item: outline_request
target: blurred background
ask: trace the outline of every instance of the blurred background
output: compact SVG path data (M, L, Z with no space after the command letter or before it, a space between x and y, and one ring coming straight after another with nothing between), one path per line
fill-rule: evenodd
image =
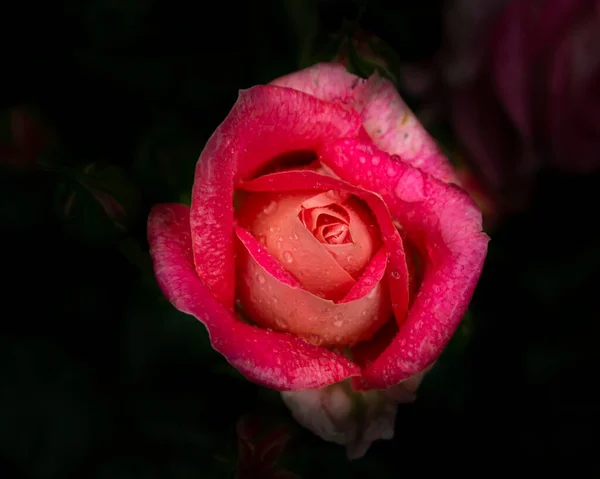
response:
M527 465L539 468L563 462L594 468L597 473L597 346L600 330L598 301L600 246L597 233L600 156L600 6L596 0L461 0L450 1L268 0L236 4L149 0L64 0L56 2L12 2L2 6L3 86L0 91L0 223L2 242L3 307L0 340L0 478L243 478L398 477L413 469L428 472L441 468L462 475ZM348 464L342 447L323 442L295 424L276 393L247 382L209 346L205 329L193 318L177 312L162 296L153 279L144 227L152 203L189 201L195 163L208 137L232 107L238 91L325 59L344 62L351 71L365 77L376 71L390 78L456 166L464 186L480 205L491 240L486 265L469 312L446 351L422 385L416 403L399 407L394 441L377 441L364 458Z

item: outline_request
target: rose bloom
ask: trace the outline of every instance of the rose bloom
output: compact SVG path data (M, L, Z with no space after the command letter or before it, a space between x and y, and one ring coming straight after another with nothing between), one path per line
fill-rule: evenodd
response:
M412 393L426 369L435 361L451 337L466 310L482 268L489 238L481 231L481 214L469 196L457 185L454 172L434 142L405 105L390 82L376 75L364 81L337 64L319 64L263 85L241 91L230 113L209 139L197 163L190 207L180 204L157 204L149 215L148 234L156 277L163 292L176 308L197 318L207 327L212 346L249 380L288 393L284 398L298 419L324 397L337 408L346 408L348 394L384 389L392 397L402 396L396 385L409 384L406 394ZM346 444L357 441L361 434L343 428L341 436L322 431L324 423L311 428L327 439ZM320 389L347 380L344 392L319 394ZM379 437L391 437L388 430Z
M441 56L446 86L446 96L450 97L453 126L466 148L483 181L496 193L514 197L515 204L523 201L533 175L542 167L550 166L565 171L577 173L592 172L600 167L600 20L600 2L594 0L453 0L446 16L447 42Z

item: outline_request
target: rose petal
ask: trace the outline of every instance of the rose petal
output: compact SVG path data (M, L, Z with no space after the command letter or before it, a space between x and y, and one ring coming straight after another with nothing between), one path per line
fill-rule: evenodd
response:
M285 284L276 278L277 270L271 272L272 261L261 263L252 255L258 248L247 247L243 242L238 251L238 298L249 317L262 326L281 331L286 331L319 345L336 346L346 346L370 338L390 318L391 314L385 282L378 281L370 284L370 288L363 296L338 303L318 297L308 291ZM379 281L384 276L380 272ZM236 228L236 232L240 232L241 228ZM370 279L376 279L371 274Z
M467 193L458 187L444 183L405 163L395 161L386 153L356 140L341 140L323 148L319 157L342 178L352 183L381 195L392 215L404 228L411 240L427 252L424 278L419 292L399 333L381 355L363 371L362 379L372 388L385 388L421 371L437 358L450 339L465 312L482 269L489 239L481 230L481 214ZM355 160L360 155L367 155L368 161L363 164ZM391 169L397 172L393 179L386 172Z
M388 256L384 246L373 256L366 269L359 279L348 293L339 303L345 303L359 299L366 295L373 290L373 285L379 283L384 277L387 265Z
M290 273L256 240L252 234L243 228L236 226L235 229L237 236L245 247L249 250L252 256L277 280L293 288L301 288L302 286L300 282Z
M380 76L376 73L367 80L362 79L346 71L343 65L332 63L321 63L274 80L271 84L288 87L311 94L323 100L347 104L361 114L363 125L375 145L391 154L398 154L402 160L420 168L445 182L457 182L453 169L435 142L401 98L392 82Z
M197 276L193 261L192 244L189 223L189 207L177 204L163 204L152 208L148 223L148 236L157 280L164 294L176 308L183 312L194 316L205 325L209 333L212 346L226 358L229 363L249 379L259 384L278 390L292 390L325 386L359 374L359 368L344 357L322 348L311 345L300 339L289 335L265 330L243 323L233 315L231 311L221 304Z
M380 329L372 339L357 344L351 350L351 358L354 363L360 366L363 371L379 357L391 343L398 332L398 325L394 322L390 321ZM371 389L369 383L360 376L351 378L352 389L359 391L366 391Z
M390 270L390 292L394 314L398 323L404 322L408 308L410 287L406 259L402 239L392 221L385 203L376 195L329 176L310 171L286 171L263 176L249 182L241 183L238 188L248 191L268 191L272 192L298 190L326 190L333 189L350 193L366 202L377 220L388 255Z
M227 117L209 139L197 163L192 196L191 221L195 269L203 282L223 304L231 309L233 305L235 284L234 280L233 210L232 201L235 181L246 179L280 154L292 151L314 150L322 144L338 138L357 135L360 128L360 120L356 114L339 105L322 101L309 95L290 89L268 86L258 86L240 92L239 98Z
M239 224L248 230L263 243L268 250L286 270L296 277L306 290L328 299L338 299L344 296L353 285L355 281L351 275L343 269L327 250L302 223L298 216L304 201L314 195L311 191L301 193L280 195L263 193L248 195L237 213Z

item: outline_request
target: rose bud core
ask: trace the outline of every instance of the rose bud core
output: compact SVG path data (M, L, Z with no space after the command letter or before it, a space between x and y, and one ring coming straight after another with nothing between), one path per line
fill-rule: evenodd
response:
M287 193L252 193L245 197L236 215L240 225L253 235L267 252L302 289L282 282L265 270L242 246L238 254L238 301L248 318L260 326L294 334L314 344L326 346L351 346L372 336L392 316L385 280L371 281L366 285L369 289L362 297L354 299L357 290L366 286L360 280L381 244L379 227L376 220L363 201L343 191L327 190L323 191L295 191Z

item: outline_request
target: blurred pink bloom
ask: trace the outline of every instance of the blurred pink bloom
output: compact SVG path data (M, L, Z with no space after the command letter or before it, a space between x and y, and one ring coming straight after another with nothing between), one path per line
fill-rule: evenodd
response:
M466 149L466 158L483 185L510 207L520 206L525 201L534 175L543 167L550 167L573 173L588 173L600 168L600 0L454 0L450 4L445 17L447 40L436 61L444 87L436 91L430 87L436 69L414 67L403 71L402 84L416 95L427 95L427 115L431 114L432 95L440 95L432 101L440 109L444 96L455 132Z

